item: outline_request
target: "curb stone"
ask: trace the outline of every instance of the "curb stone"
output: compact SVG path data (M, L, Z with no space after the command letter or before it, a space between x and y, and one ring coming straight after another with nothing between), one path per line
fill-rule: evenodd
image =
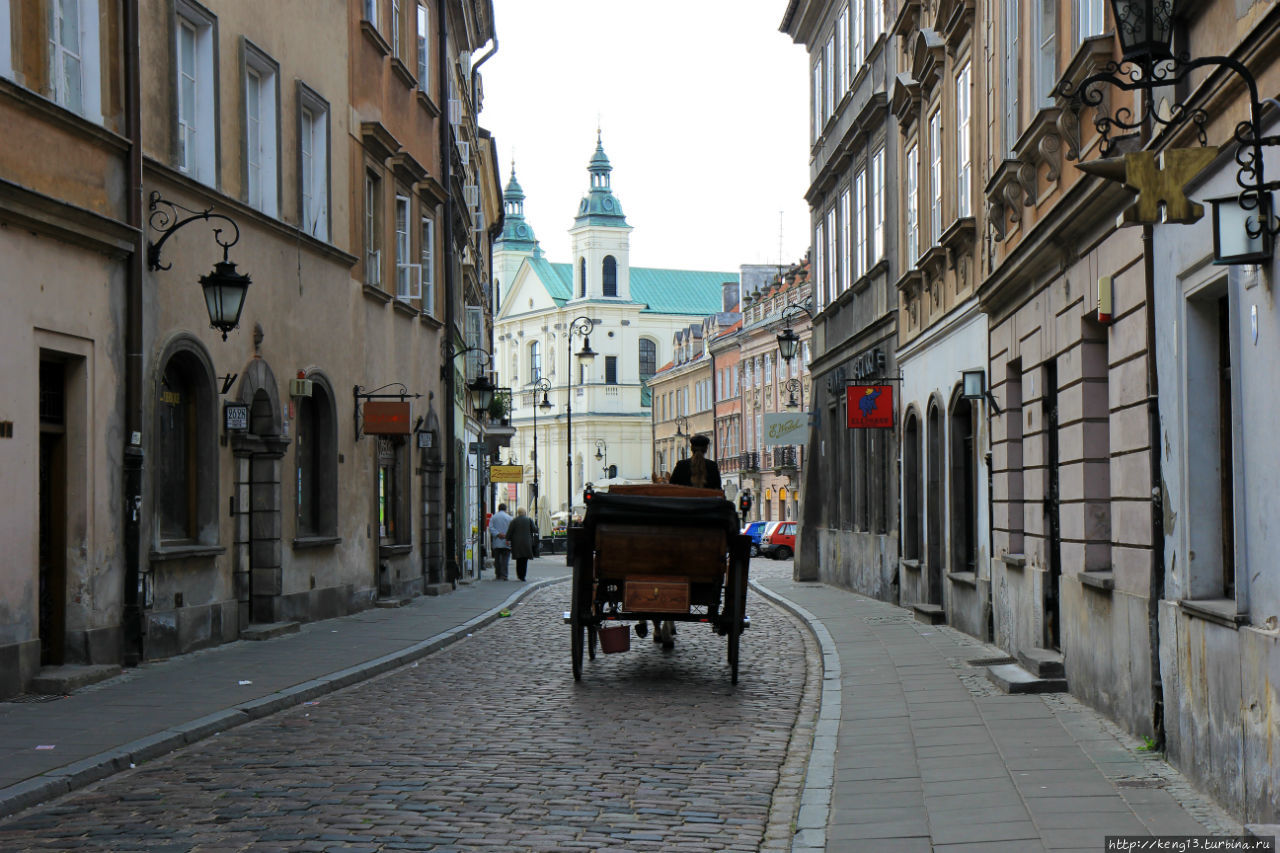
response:
M814 729L812 747L800 797L800 808L790 849L792 853L821 853L827 849L826 831L835 776L835 750L842 707L840 659L834 641L826 627L811 613L788 599L754 581L750 581L751 588L758 594L796 616L808 627L820 649L823 664L821 694L819 699L817 724Z
M7 817L32 806L101 780L123 770L246 723L369 679L435 652L498 620L500 611L511 608L534 592L551 585L566 582L568 578L558 577L535 581L522 586L493 608L467 621L402 650L262 696L166 729L0 789L0 818Z

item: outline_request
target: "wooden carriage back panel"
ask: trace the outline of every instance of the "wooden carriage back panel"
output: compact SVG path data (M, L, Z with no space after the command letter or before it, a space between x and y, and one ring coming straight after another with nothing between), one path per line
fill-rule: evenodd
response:
M624 578L631 575L687 577L691 582L721 582L725 572L727 556L727 537L723 529L601 523L595 529L595 561L597 577Z

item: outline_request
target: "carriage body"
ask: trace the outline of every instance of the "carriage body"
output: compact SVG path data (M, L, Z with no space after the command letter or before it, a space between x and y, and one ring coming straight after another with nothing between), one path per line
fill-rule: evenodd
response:
M750 540L738 532L736 510L720 491L661 484L616 487L591 499L582 527L572 529L573 594L569 621L572 629L575 678L580 679L583 647L587 643L594 658L596 631L607 624L625 621L684 622L704 623L728 640L728 656L733 682L737 682L739 637L748 623L745 606Z

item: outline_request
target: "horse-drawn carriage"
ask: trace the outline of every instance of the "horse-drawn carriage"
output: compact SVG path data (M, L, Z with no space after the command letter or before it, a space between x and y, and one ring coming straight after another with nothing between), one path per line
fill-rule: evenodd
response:
M717 490L659 484L618 486L592 497L581 527L571 528L572 582L571 609L565 616L570 626L574 680L581 680L584 650L594 659L600 629L626 621L652 621L666 633L678 622L705 623L727 640L727 654L733 683L737 684L740 635L750 622L745 613L750 540L738 532L738 517L732 504Z

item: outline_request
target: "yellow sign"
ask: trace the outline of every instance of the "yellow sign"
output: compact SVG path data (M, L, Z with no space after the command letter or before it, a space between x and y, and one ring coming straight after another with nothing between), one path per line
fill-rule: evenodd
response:
M489 479L491 483L520 483L524 482L523 475L523 466L517 465L491 465L489 471Z
M780 487L779 492L779 499L783 501L787 500L787 489L784 487Z
M773 496L773 492L771 488L766 489L765 496L766 500L772 500Z

